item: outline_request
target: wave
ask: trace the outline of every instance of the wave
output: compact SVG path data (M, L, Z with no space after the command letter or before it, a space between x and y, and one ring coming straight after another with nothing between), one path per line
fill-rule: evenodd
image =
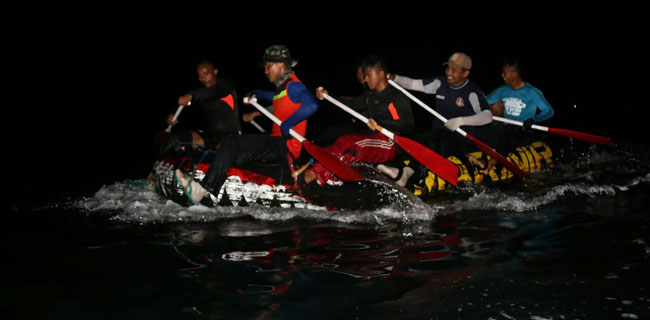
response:
M254 204L246 207L224 207L218 206L212 208L200 205L184 207L170 200L164 199L156 193L153 187L138 185L127 181L103 186L93 197L76 200L72 206L89 214L114 213L110 219L114 221L133 223L207 222L248 216L258 220L271 221L281 221L299 218L314 220L327 220L345 223L364 223L381 224L393 221L431 221L436 215L440 208L432 207L410 206L407 212L398 203L393 206L373 211L332 211L292 208L270 208Z
M534 211L543 206L549 204L559 201L570 195L577 196L585 196L592 198L603 196L613 197L620 192L625 192L640 184L650 182L650 174L646 174L645 176L635 177L622 184L615 184L601 185L591 184L587 182L569 183L558 185L551 187L545 191L532 193L526 192L510 193L484 188L479 192L472 195L469 199L454 203L453 207L455 211L470 210L492 210L516 212L521 212Z
M529 184L534 186L516 190L505 191L488 186L471 186L451 190L439 198L428 202L428 206L418 204L407 206L400 204L374 211L329 211L313 209L285 208L270 208L253 204L247 207L216 207L212 208L201 206L183 207L172 201L164 199L156 193L152 186L134 181L126 181L103 186L93 197L81 199L74 202L72 206L89 214L110 213L111 220L128 223L141 223L208 222L233 218L250 217L262 221L284 221L298 218L349 223L383 224L392 222L411 223L434 220L437 215L468 210L493 210L518 213L536 211L541 207L567 199L574 202L573 196L593 198L604 196L611 197L641 185L647 185L650 179L644 153L617 151L616 153L591 150L588 154L578 159L578 163L574 162L564 164L537 175ZM626 160L626 165L621 165L622 160ZM633 159L630 154L637 155Z

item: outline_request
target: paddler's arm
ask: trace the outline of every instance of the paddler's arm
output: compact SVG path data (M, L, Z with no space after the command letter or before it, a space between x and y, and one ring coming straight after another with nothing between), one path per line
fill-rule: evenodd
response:
M408 90L418 91L423 92L429 94L435 94L439 88L442 82L438 78L422 79L412 79L408 77L392 74L388 74L387 78L394 81L402 87Z
M411 107L410 100L402 94L393 94L393 101L388 106L388 112L389 118L384 121L384 125L383 127L398 134L409 133L413 131L415 123Z
M488 124L492 122L492 112L482 92L477 93L473 91L469 96L470 104L476 113L472 116L460 117L449 119L445 123L445 127L452 131L454 131L461 126L480 126Z
M285 137L290 137L289 130L299 123L311 116L318 110L318 103L315 96L307 90L306 86L300 82L290 82L287 88L287 94L290 100L295 103L299 103L302 105L291 116L282 122L281 129L282 135Z
M498 116L505 117L505 113L503 99L502 91L505 86L503 86L498 88L488 95L487 95L486 99L494 116Z
M539 90L534 90L535 94L534 98L535 100L535 104L540 111L541 112L534 116L534 121L539 122L547 120L554 116L554 110Z
M271 91L255 90L247 94L247 97L254 97L259 100L268 101L273 101L274 92ZM258 111L254 111L252 112L243 114L241 119L245 122L250 122L254 120L254 118L262 114ZM265 108L271 113L273 113L273 104ZM246 101L248 101L246 98L245 104L251 104Z

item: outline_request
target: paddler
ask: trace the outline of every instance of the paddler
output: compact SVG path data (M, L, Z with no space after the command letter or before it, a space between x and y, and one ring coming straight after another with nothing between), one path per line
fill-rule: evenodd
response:
M525 144L534 136L531 128L532 124L550 119L554 114L554 110L545 98L541 91L529 83L524 81L522 77L523 65L518 59L506 59L503 63L501 76L505 83L487 96L487 100L490 105L493 115L525 123L523 128L499 123L499 131L495 150L505 156L516 148ZM484 168L481 173L488 174L497 162L493 159L488 160L486 166L483 160L471 158L472 162Z
M461 127L471 135L481 139L487 138L489 131L486 127L481 127L492 122L492 112L483 92L476 84L469 80L470 72L472 65L472 59L466 54L458 51L450 56L447 62L443 63L446 67L445 76L439 76L426 79L412 79L405 76L391 74L387 76L406 89L428 93L436 96L436 111L448 120L444 123L435 117L430 131L411 137L415 140L430 148L445 157L453 155L465 155L471 147L470 143L460 135L454 132L457 128ZM403 171L405 176L398 177L398 185L404 186L415 170L407 169ZM398 175L399 169L385 166L377 167L389 176L394 177ZM416 170L425 176L427 170L424 166L416 165Z
M167 148L172 148L179 144L194 144L209 149L215 148L224 136L240 135L241 131L239 119L239 110L236 91L228 80L221 78L217 78L218 70L212 61L203 61L197 64L196 71L202 86L178 98L178 106L198 108L202 111L201 115L204 120L199 129L183 131L171 135ZM173 111L168 115L167 124L175 125L179 122L173 120Z
M369 120L366 130L359 133L342 135L330 146L324 149L346 163L359 162L381 163L390 161L395 157L397 150L397 145L391 140L378 132L383 127L397 134L409 133L413 131L414 125L414 119L409 99L402 93L388 84L387 78L386 63L382 57L376 56L370 56L362 63L364 80L369 90L357 98L335 98L352 108L360 112L365 112ZM323 187L329 181L335 182L337 181L326 167L317 161L314 166L306 171L303 178L305 185L315 180ZM329 92L321 87L316 90L316 96L320 99ZM304 184L299 180L299 185Z
M302 144L294 138L290 139L289 130L294 129L298 134L305 136L307 125L307 118L318 110L318 102L314 96L298 78L292 70L297 64L297 60L292 58L287 47L280 45L272 45L265 50L262 63L264 68L264 72L268 79L275 87L275 91L267 91L257 90L253 92L257 99L272 101L273 114L282 121L282 126L274 125L271 135L259 134L229 136L223 139L219 151L215 155L203 180L199 183L186 177L180 170L176 170L176 176L192 203L199 203L208 192L217 194L225 181L228 169L232 166L239 166L251 161L278 161L285 160L289 157L299 158L302 148ZM260 115L259 111L244 115L244 121L249 121Z

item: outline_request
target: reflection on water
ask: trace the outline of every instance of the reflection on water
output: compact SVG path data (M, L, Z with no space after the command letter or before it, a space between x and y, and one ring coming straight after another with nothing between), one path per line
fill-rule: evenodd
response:
M93 197L12 215L4 225L7 237L4 288L2 311L25 318L46 318L52 314L60 318L251 319L548 319L643 318L650 316L650 233L649 229L650 158L643 149L589 149L580 157L567 153L554 170L537 174L524 181L501 185L460 188L447 192L431 202L430 212L402 212L390 208L371 212L318 212L261 208L184 208L160 198L150 189L125 182L106 186Z
M456 214L443 215L427 226L391 224L376 227L352 225L314 225L310 222L281 224L248 219L209 225L181 226L174 231L177 252L190 266L175 270L180 277L192 280L195 285L187 294L186 310L199 314L220 317L302 318L317 310L322 318L349 316L350 305L371 305L402 296L446 305L446 298L459 299L457 289L463 287L468 290L485 282L505 281L504 284L489 285L480 292L478 301L484 301L486 306L502 306L504 298L513 294L489 292L522 285L514 282L516 272L538 272L537 267L548 263L551 270L585 248L574 249L567 245L571 238L588 234L585 230L597 227L597 221L560 221L557 215L546 213L543 220L526 217L499 218L493 213L474 212L473 217L460 219ZM430 296L424 299L421 290L426 290ZM249 233L241 234L241 229L248 229ZM596 242L587 245L602 245Z

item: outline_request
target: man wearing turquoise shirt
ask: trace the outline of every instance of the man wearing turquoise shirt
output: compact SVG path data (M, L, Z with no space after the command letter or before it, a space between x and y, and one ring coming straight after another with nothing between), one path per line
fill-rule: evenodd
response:
M506 61L504 63L502 76L506 84L498 88L493 92L487 96L487 100L491 107L493 114L499 116L504 116L505 118L524 122L530 118L535 122L540 122L551 118L554 114L554 110L544 97L541 91L528 83L524 82L521 76L521 63L517 61ZM538 109L541 113L536 113Z
M532 138L531 127L533 123L544 121L554 116L554 111L540 90L522 80L522 64L516 60L505 60L503 66L502 78L506 84L498 88L486 97L493 114L524 123L524 129L505 124L495 124L498 134L495 135L496 141L496 151L505 156L516 148L525 144ZM491 168L497 163L493 158L486 163L470 156L470 161L483 168L482 174L488 174Z

